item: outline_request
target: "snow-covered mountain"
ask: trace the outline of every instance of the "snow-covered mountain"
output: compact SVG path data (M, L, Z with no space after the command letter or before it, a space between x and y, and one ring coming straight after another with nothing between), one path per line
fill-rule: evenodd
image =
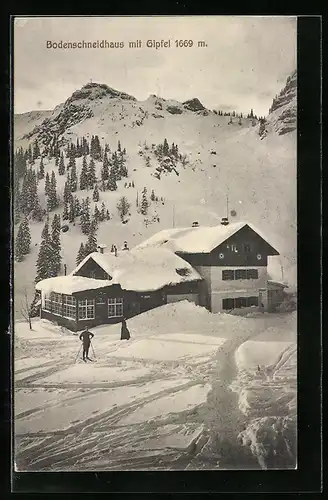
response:
M116 149L118 141L126 148L129 177L118 182L118 191L101 192L99 205L103 200L113 216L111 220L99 224L98 242L121 247L126 239L131 248L158 231L173 226L190 226L194 220L201 225L215 225L226 215L227 194L229 198L229 211L234 210L232 219L249 221L264 232L281 253L281 257L272 262L271 269L274 278L281 278L281 265L284 270L284 278L296 284L296 71L288 80L286 86L274 101L265 123L265 134L261 133L261 124L257 119L222 116L216 111L206 109L196 97L183 103L153 95L140 102L134 97L103 84L89 83L51 111L32 111L14 117L14 146L26 148L37 139L42 148L56 139L60 145L85 137L89 140L97 134L102 145L108 143L111 149ZM43 224L31 222L32 250L22 263L16 263L15 276L20 285L34 286L35 264ZM74 268L77 251L81 241L85 241L77 222L68 232L62 235L62 255L69 272ZM176 145L185 159L174 166L159 164L154 152L155 146L165 140ZM140 194L145 185L149 193L154 190L160 201L152 204L146 225L142 216L136 212L136 196ZM123 194L131 203L131 217L127 224L122 224L117 213L116 202ZM53 159L44 159L45 173L58 170ZM38 188L41 205L45 206L44 181L40 181ZM57 176L57 191L62 197L65 176ZM92 196L92 192L79 191L78 197ZM83 158L77 158L77 171L79 176ZM133 182L134 188L124 187L125 181ZM102 162L96 162L98 177ZM34 168L38 168L40 160L36 160ZM62 206L55 211L62 214Z

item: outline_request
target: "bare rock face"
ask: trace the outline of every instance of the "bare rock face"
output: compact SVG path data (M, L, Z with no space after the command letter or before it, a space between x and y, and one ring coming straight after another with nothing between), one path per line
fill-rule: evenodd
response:
M281 135L294 131L297 126L297 71L295 70L287 79L285 87L280 92L273 100L272 106L269 111L268 121L276 132Z
M193 98L193 99L183 102L183 104L184 108L194 112L198 111L202 111L206 109L205 108L199 100L198 98Z
M44 144L48 144L52 141L54 137L58 137L65 133L67 129L93 116L92 106L91 105L93 101L99 101L104 98L108 98L112 99L117 98L124 100L136 101L136 98L128 94L116 90L104 84L92 83L88 83L80 89L75 91L64 103L56 108L51 116L47 118L30 132L23 137L29 139L33 137L37 138Z
M171 105L166 107L167 111L171 114L182 114L183 111L177 106Z

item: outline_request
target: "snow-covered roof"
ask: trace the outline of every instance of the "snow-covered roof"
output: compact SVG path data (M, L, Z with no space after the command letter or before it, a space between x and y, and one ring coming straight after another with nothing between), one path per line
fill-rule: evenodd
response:
M119 284L123 290L138 291L153 291L158 290L167 285L173 285L184 282L188 282L202 279L200 275L195 271L191 265L167 248L151 248L134 249L130 251L120 251L116 257L113 253L104 253L94 252L88 255L72 272L69 276L74 276L83 266L89 259L93 260L107 273L112 277L111 284ZM180 274L176 271L185 270Z
M288 288L288 284L284 282L275 280L270 280L272 279L268 280L267 281L267 282L269 285L276 286L283 288Z
M208 253L221 244L234 234L244 227L247 226L255 232L270 245L267 238L255 227L251 223L245 222L230 223L226 226L221 224L216 226L208 227L195 227L172 229L162 230L134 248L162 247L169 248L174 252L189 253Z
M36 284L36 289L43 292L47 294L53 292L70 295L78 292L93 289L103 288L112 285L112 281L108 280L100 280L89 278L77 276L68 275L66 276L61 276L45 279L41 281Z

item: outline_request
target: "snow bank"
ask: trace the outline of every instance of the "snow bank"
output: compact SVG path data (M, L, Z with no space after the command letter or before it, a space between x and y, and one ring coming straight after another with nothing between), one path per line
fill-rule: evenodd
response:
M296 341L283 341L284 337L288 339L296 336L292 326L294 317L290 317L291 331L284 330L281 325L277 325L276 332L274 327L255 338L242 344L235 352L235 358L238 371L237 376L230 386L232 390L238 393L238 403L240 411L248 418L247 424L239 436L245 446L249 446L262 468L296 467L296 422L297 400L297 348ZM264 341L265 338L278 338L278 341L270 340Z
M296 420L287 416L283 417L272 416L254 419L246 430L242 431L239 436L244 446L248 446L253 454L257 458L262 469L275 468L296 468L296 437L297 431L296 424Z
M242 344L237 350L235 354L235 358L238 370L240 371L245 370L251 370L255 369L259 366L266 367L277 361L282 352L294 345L292 342L264 342L251 340Z
M125 425L136 424L144 422L149 422L160 418L165 418L170 414L174 414L190 410L206 402L207 395L211 388L210 384L201 385L199 384L173 394L164 396L142 406L119 421L118 425Z
M129 324L134 331L138 334L147 331L154 333L178 333L182 335L185 331L188 335L192 332L198 335L207 335L211 334L218 337L231 338L232 332L235 334L238 330L243 331L246 324L250 326L252 321L245 318L238 318L228 314L220 313L215 314L211 313L203 307L194 304L186 300L177 303L167 304L139 315L129 320Z

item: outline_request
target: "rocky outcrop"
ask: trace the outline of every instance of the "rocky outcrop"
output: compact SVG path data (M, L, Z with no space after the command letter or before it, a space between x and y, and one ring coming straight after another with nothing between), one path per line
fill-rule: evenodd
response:
M287 79L285 87L280 92L274 99L269 111L268 122L280 136L293 131L297 128L297 74L296 69Z
M70 98L66 101L65 105L81 99L88 99L90 100L101 99L105 97L115 98L119 98L125 100L129 100L136 101L136 98L128 94L121 92L110 87L105 84L92 83L88 83L80 89L74 92Z
M172 106L167 106L167 111L171 114L182 114L182 109L177 106L176 106L170 105Z
M55 109L53 115L45 119L42 123L38 125L30 132L23 137L24 139L38 138L42 143L47 144L55 137L59 137L66 132L68 128L72 127L93 116L91 103L96 100L100 100L104 98L118 98L124 100L136 101L136 98L125 93L116 90L104 84L92 83L88 83L80 89L75 91L65 102L64 104Z
M183 104L184 108L194 112L198 111L202 111L206 109L199 100L198 98L193 98L193 99L183 102Z

